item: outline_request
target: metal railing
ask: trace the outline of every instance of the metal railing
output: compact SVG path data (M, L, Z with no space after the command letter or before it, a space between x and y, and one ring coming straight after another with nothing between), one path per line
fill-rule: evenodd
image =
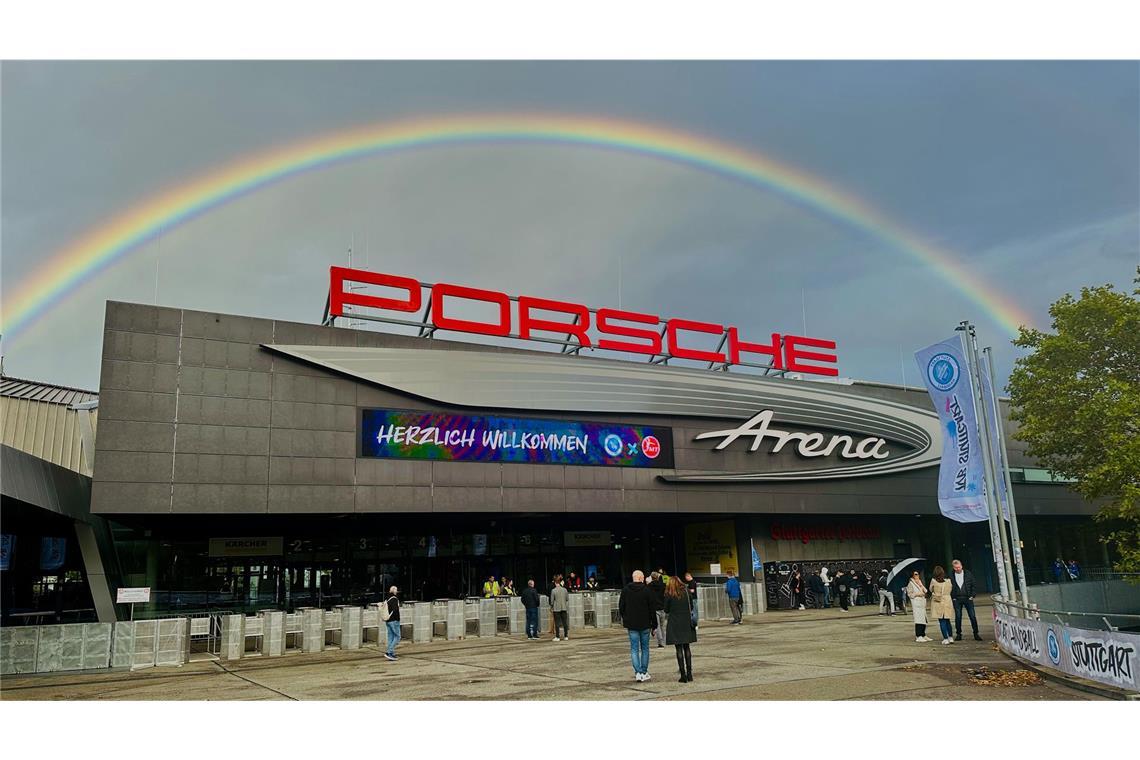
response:
M1140 629L1140 614L1116 613L1101 611L1067 611L1044 609L1034 604L1024 605L1018 602L1005 600L998 594L993 594L993 603L999 612L1032 620L1051 622L1081 628L1114 631Z

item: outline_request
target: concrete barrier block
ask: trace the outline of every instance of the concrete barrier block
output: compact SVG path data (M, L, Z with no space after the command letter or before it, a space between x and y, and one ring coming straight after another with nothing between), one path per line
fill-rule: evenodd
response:
M285 646L285 615L284 611L267 610L259 613L262 621L262 635L260 651L263 656L280 656L284 654Z
M547 634L551 632L553 624L552 615L548 596L540 594L539 621L539 634Z
M432 613L432 604L428 602L416 602L401 609L401 622L404 622L404 612L409 606L412 629L412 642L417 643L430 643L433 636Z
M609 628L612 624L611 599L614 595L610 592L606 591L599 591L592 594L594 611L594 624L596 628Z
M341 630L340 643L341 649L360 649L362 642L362 610L358 607L346 607L341 608L340 632Z
M479 599L479 637L492 637L497 635L497 615L495 599Z
M222 615L221 625L220 657L224 660L238 660L244 655L245 645L245 625L246 619L244 615Z
M747 615L751 615L756 614L756 604L754 591L755 583L740 583L743 600L742 609L742 614Z
M465 639L466 634L466 625L465 602L462 600L448 600L446 604L446 637L449 641Z
M315 653L323 650L325 640L324 611L319 608L303 608L302 613L302 650L306 653Z
M519 635L525 633L525 610L520 597L510 597L510 603L508 621L508 630L511 635Z
M575 630L579 630L585 627L584 614L584 599L580 593L570 593L568 601L568 628Z

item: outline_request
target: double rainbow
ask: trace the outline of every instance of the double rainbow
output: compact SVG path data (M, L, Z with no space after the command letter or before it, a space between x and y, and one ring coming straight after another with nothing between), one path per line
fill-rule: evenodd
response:
M614 119L559 115L506 114L428 118L373 124L323 135L247 157L166 190L83 235L39 266L5 303L3 319L9 341L25 332L55 304L164 232L237 198L302 173L384 153L461 145L508 144L554 144L620 151L689 166L769 190L890 244L894 249L932 268L947 288L958 291L1012 335L1019 325L1032 323L1031 317L1009 297L975 274L957 255L928 243L853 196L822 179L754 151L656 125Z

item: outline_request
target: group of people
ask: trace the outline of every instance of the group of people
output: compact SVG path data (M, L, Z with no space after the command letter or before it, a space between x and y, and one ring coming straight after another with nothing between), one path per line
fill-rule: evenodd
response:
M847 611L850 606L860 606L874 603L872 592L878 590L881 601L883 588L866 571L839 569L831 576L827 567L822 567L818 574L812 574L806 582L798 569L794 570L788 583L793 605L800 610L805 609L807 602L806 591L811 590L815 608L831 608L833 598L843 611Z
M1064 580L1072 581L1076 581L1080 580L1081 574L1081 569L1079 563L1074 559L1070 559L1066 564L1060 557L1056 557L1052 565L1052 573L1056 583L1060 583Z
M938 620L943 646L962 640L962 611L967 611L975 640L981 641L975 610L976 583L972 573L964 568L960 560L955 559L952 563L952 572L948 577L941 565L935 566L929 587L923 583L922 575L916 568L907 584L905 592L911 602L915 631L915 641L919 643L933 641L925 635L928 617ZM953 629L951 625L951 614L954 620Z
M649 669L650 637L656 637L659 647L674 645L681 684L693 681L691 645L697 640L697 584L690 573L686 573L683 580L676 576L669 576L662 570L652 572L648 581L643 571L635 570L632 574L630 583L623 588L619 597L619 613L629 636L631 659L635 680L641 682L651 680Z
M483 585L482 591L485 598L500 596L513 596L520 595L515 588L513 580L504 576L497 580L493 574L487 578ZM556 577L567 591L594 591L599 589L598 582L595 576L591 575L583 584L582 578L571 571L565 577L559 573Z

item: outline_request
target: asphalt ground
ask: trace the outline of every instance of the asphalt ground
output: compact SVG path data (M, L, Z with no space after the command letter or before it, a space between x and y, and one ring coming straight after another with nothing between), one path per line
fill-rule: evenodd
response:
M674 650L651 643L650 682L634 681L625 629L571 631L570 641L552 642L548 636L539 641L504 636L416 645L401 643L398 662L388 662L374 645L360 650L287 655L273 658L254 656L234 662L197 660L178 668L93 671L4 677L0 685L0 700L16 700L778 700L1097 700L1095 695L1075 690L1048 676L1028 685L981 685L971 678L970 670L1015 671L1024 670L994 646L990 607L977 608L983 642L973 641L967 624L964 640L948 646L940 645L937 624L927 627L933 643L915 643L910 615L878 616L876 607L866 605L844 613L837 609L777 612L751 617L737 627L724 622L703 624L692 648L694 682L679 684Z

